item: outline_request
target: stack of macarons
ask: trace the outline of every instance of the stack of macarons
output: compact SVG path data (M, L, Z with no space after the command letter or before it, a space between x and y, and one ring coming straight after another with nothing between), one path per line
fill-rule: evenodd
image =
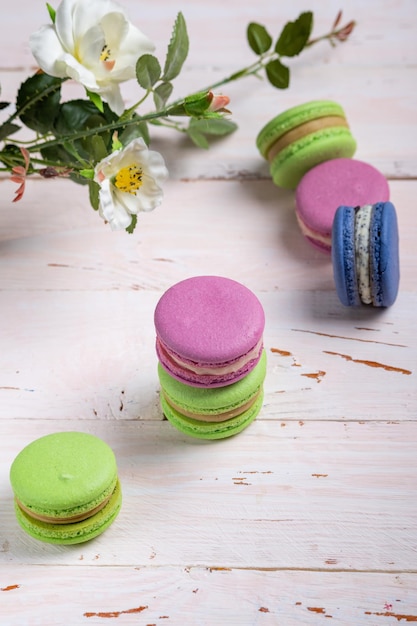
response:
M318 100L296 106L278 115L262 128L257 138L257 146L261 154L269 161L272 179L276 185L295 190L295 214L302 233L308 241L321 250L332 255L336 290L343 304L370 304L374 306L389 306L395 299L399 284L398 229L394 206L389 202L390 192L386 178L372 165L352 158L356 149L356 143L350 131L344 110L335 102L327 100ZM392 251L381 256L389 265L379 265L378 275L382 278L376 278L376 263L373 270L375 284L389 275L389 296L362 299L358 296L340 297L343 289L340 285L350 283L351 276L347 276L342 280L342 269L349 265L348 256L352 256L352 264L363 264L353 246L348 253L341 245L352 237L352 228L346 222L356 223L351 219L343 221L340 217L335 225L335 216L339 207L350 208L350 214L358 214L358 207L381 206L385 204L390 208L374 211L379 215L378 222L388 221L392 229L390 238L382 241L379 230L372 230L373 250L392 245ZM362 237L363 223L358 230L357 238ZM343 255L343 262L336 262ZM347 229L342 236L342 229ZM371 228L369 219L367 225Z
M196 276L176 283L164 293L157 304L154 317L161 405L164 415L177 429L188 435L203 439L220 439L237 434L249 425L257 416L263 403L263 385L266 373L266 357L263 345L263 334L265 322L263 307L253 292L239 282L220 276Z

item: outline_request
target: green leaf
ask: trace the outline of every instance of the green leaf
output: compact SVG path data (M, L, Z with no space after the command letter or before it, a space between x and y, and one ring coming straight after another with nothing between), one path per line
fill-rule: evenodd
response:
M137 223L137 216L136 214L132 214L132 220L130 224L125 230L130 234L132 234L134 231L136 227Z
M232 133L238 128L237 124L225 118L220 117L218 118L211 118L207 119L203 118L199 119L191 119L189 125L191 128L208 135L224 136Z
M85 178L93 180L95 173L93 169L84 169L79 171L80 176L84 177Z
M49 15L53 23L55 23L56 17L56 12L54 8L48 3L46 4Z
M52 132L56 137L63 142L59 145L53 146L42 149L42 155L46 159L64 164L69 164L74 163L75 159L73 152L75 151L78 155L85 159L93 158L96 151L97 147L94 143L90 143L91 137L99 135L102 138L108 153L111 148L111 135L110 131L100 132L100 126L108 123L117 120L117 116L111 111L107 104L104 104L104 112L101 114L93 103L87 100L72 100L62 104L59 109ZM69 138L73 133L87 130L92 129L97 131L91 136L76 140L71 143L63 141Z
M94 210L98 210L99 206L99 197L100 185L94 181L89 179L88 183L89 189L89 197L90 203L92 207Z
M52 77L44 73L37 73L22 83L17 95L16 106L18 111L22 110L19 116L21 120L27 127L40 133L45 134L53 128L54 121L59 109L60 95L60 88L62 83L62 79Z
M161 67L157 58L150 54L143 54L138 60L136 64L136 77L140 86L146 90L150 90L159 79L161 74Z
M304 12L293 22L288 22L284 27L279 37L274 50L281 56L292 57L298 55L306 45L310 36L313 24L313 12Z
M5 139L19 130L21 127L13 123L9 122L5 122L4 124L0 126L0 140L4 140Z
M267 31L265 27L257 23L252 22L248 25L247 30L247 38L249 45L254 52L259 55L263 54L269 50L272 44L272 38Z
M127 126L121 133L119 137L120 142L125 146L129 144L132 140L137 138L141 136L149 147L150 141L149 130L146 122L139 120L137 124Z
M104 105L101 96L97 93L92 92L86 89L86 93L89 99L96 107L102 114L104 110Z
M232 133L237 129L237 125L229 120L222 118L211 118L207 119L201 118L200 119L192 118L189 123L188 127L186 130L188 137L199 147L205 149L209 149L209 142L206 136L225 136Z
M209 148L209 143L205 135L200 132L196 129L191 128L189 127L186 131L188 136L198 148L207 149Z
M290 72L289 68L281 63L278 59L269 62L266 66L266 74L269 81L273 86L279 89L285 89L289 87Z
M88 150L89 154L92 158L95 163L99 162L107 156L108 152L107 148L102 136L98 135L94 135L88 138L83 146Z
M177 77L180 72L184 62L188 54L189 47L189 43L185 19L184 18L181 12L177 15L168 49L164 69L164 73L162 79L164 81L170 81Z
M155 88L153 94L155 106L158 111L164 108L172 93L173 87L172 83L168 82L162 82Z

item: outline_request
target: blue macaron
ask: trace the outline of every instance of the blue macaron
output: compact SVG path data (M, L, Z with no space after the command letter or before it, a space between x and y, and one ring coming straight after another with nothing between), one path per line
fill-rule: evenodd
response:
M339 206L335 214L332 231L332 258L334 278L337 293L341 302L346 306L371 305L375 307L387 307L392 305L397 297L399 284L399 247L398 226L395 206L390 202L379 202L375 204L358 207Z

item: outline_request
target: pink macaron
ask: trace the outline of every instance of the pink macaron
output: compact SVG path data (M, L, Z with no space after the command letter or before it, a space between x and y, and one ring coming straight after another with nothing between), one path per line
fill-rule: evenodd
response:
M256 366L262 354L265 319L263 307L253 292L239 282L219 276L196 276L182 281L172 286L162 295L155 309L156 349L159 361L165 370L174 378L191 386L208 388L226 386L243 378Z
M338 207L342 205L349 206L360 206L388 201L390 194L387 180L376 168L362 161L346 158L339 158L324 162L314 167L304 175L297 187L295 197L295 204L296 216L302 232L311 243L322 250L330 253L331 247L331 235L334 216Z

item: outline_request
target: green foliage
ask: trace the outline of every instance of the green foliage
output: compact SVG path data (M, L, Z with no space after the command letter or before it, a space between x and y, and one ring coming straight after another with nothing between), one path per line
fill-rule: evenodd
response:
M187 134L194 144L201 148L208 149L209 147L209 141L207 136L214 136L221 137L232 133L237 129L237 125L233 122L221 117L216 118L191 118L187 130Z
M20 119L27 127L44 135L52 129L59 107L62 79L52 77L44 73L37 73L29 78L21 85L17 95L16 106Z
M247 32L247 36L248 42L251 48L257 55L261 55L267 52L271 48L272 42L272 38L268 32L265 27L257 23L251 23L248 25Z
M136 66L136 74L137 80L140 86L149 91L160 78L161 72L161 67L157 58L150 54L143 54L138 60Z
M52 22L55 23L56 17L56 12L54 8L48 3L47 4L47 9Z
M298 55L305 47L309 39L312 30L313 22L313 16L312 12L304 12L293 22L288 22L284 27L275 46L275 51L281 56L292 57Z
M165 82L172 80L178 76L187 57L189 49L189 42L185 19L180 11L177 16L172 33L171 39L168 47L162 79Z
M159 111L164 108L172 93L173 87L172 83L168 82L161 82L154 90L153 94L155 107Z
M280 89L284 89L288 88L290 79L290 71L288 67L281 63L280 59L276 59L271 61L265 66L266 72L267 77L270 83L275 87Z
M136 114L133 119L137 118L138 120L137 124L127 126L121 131L119 135L119 139L123 146L128 145L132 140L137 138L141 136L149 147L150 142L150 138L148 126L146 122L140 120L140 119Z
M43 158L62 164L73 164L79 159L83 159L87 162L96 162L108 154L111 143L111 134L110 130L100 131L101 127L117 120L117 116L110 110L106 103L103 107L103 113L99 112L95 104L90 101L79 99L68 101L60 105L51 130L55 137L63 139L59 144L42 149ZM96 133L89 134L85 133L84 137L70 141L66 138L79 131L90 131L96 129Z
M136 227L137 223L137 216L136 214L132 214L132 220L130 224L125 230L130 234L132 234L134 231Z
M97 93L92 92L86 89L86 93L91 102L93 103L100 112L104 112L104 105L101 96Z
M305 48L308 43L312 29L313 21L313 16L312 12L303 12L294 22L288 22L283 28L277 40L273 51L269 53L272 43L272 38L266 28L262 25L255 23L250 23L247 30L247 38L250 48L260 57L252 72L245 72L255 74L264 68L266 73L266 77L273 86L279 89L284 89L288 88L290 80L290 69L280 61L280 57L293 57L299 54ZM241 78L242 74L236 73L233 77L233 79ZM265 58L267 52L267 58Z
M17 132L21 127L11 122L6 121L5 123L0 126L0 140L4 140L5 139L11 135Z
M94 181L89 179L88 183L89 191L89 197L90 203L91 205L94 210L98 210L99 206L99 197L100 185Z

